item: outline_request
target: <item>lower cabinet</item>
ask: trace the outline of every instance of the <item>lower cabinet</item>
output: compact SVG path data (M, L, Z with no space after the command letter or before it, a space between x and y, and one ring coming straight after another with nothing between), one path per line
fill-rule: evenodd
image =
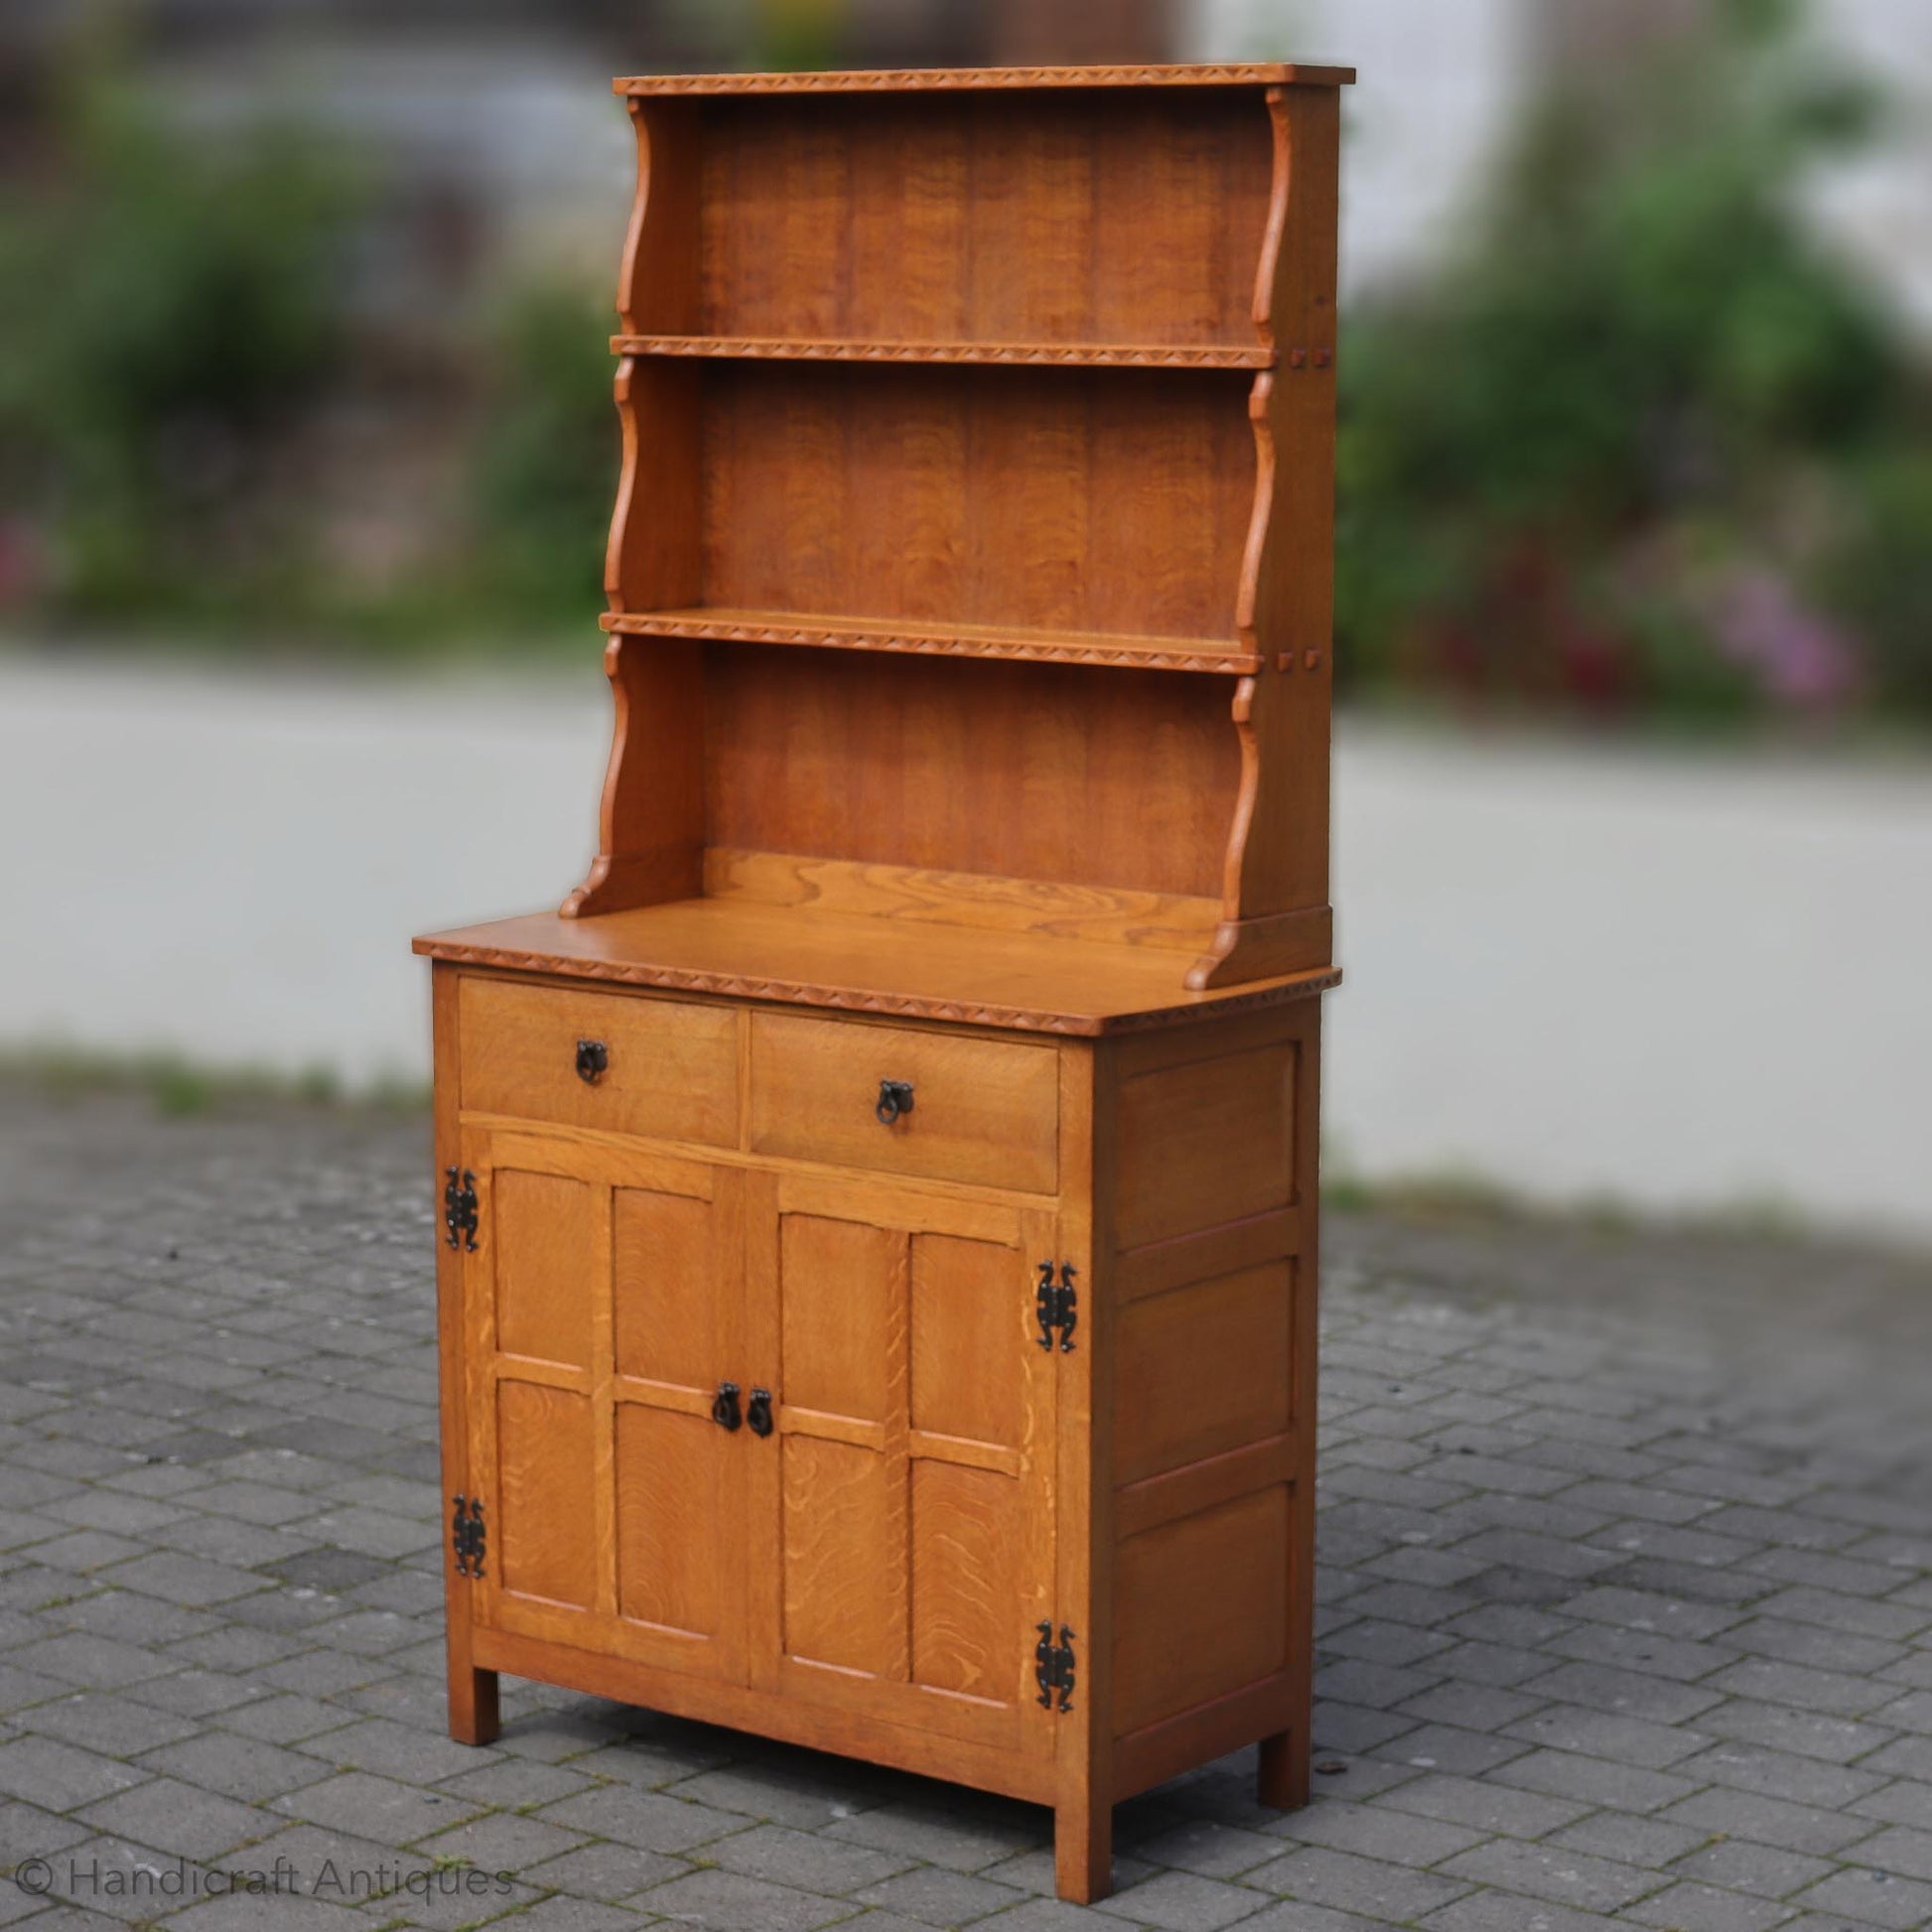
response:
M1035 1627L1053 1616L1055 1409L1060 1353L1040 1346L1035 1284L1057 1252L1055 1213L871 1178L747 1169L563 1133L494 1127L464 1130L458 1185L474 1192L476 1227L463 1246L470 1483L482 1555L470 1605L474 1625L735 1684L1018 1755L1051 1756L1055 1733L1036 1709Z
M776 1012L758 1002L586 990L438 967L437 1098L451 1730L475 1743L495 1735L500 1672L991 1789L1053 1807L1058 1890L1083 1901L1108 1889L1112 1805L1237 1749L1259 1744L1257 1794L1273 1807L1307 1800L1312 1606L1318 1009L1307 1001L1087 1040L1049 1041L986 1028Z

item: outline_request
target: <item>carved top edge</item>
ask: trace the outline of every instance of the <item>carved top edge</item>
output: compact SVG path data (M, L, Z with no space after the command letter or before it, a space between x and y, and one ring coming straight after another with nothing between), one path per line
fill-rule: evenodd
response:
M1262 659L1252 652L1170 649L1139 643L1036 641L1023 638L963 637L938 633L878 631L738 621L709 621L685 615L606 614L599 620L606 631L667 638L794 645L829 648L1250 676L1262 667Z
M1339 967L1313 971L1252 991L1200 996L1176 1004L1119 1014L1073 1014L908 995L896 995L779 979L570 957L429 935L414 940L414 953L446 961L565 977L594 979L731 997L1008 1030L1089 1037L1168 1027L1316 997L1341 983Z
M965 69L885 69L620 76L612 82L615 93L633 96L688 94L728 95L889 91L957 91L1037 88L1217 85L1301 85L1334 87L1353 83L1356 70L1350 67L1267 63L1261 64L1166 65L1095 67L1023 67Z
M1126 366L1176 369L1266 369L1275 365L1278 355L1271 345L1164 345L871 342L819 339L669 335L617 335L610 340L613 350L620 354L736 358L1070 366Z

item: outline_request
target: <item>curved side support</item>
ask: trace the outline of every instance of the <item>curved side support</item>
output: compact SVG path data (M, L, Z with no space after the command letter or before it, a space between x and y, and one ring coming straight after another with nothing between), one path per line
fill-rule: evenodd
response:
M638 468L637 416L633 398L637 364L635 358L627 356L620 359L613 387L621 434L621 464L619 483L607 542L604 577L608 609L615 613L624 610L624 554ZM607 650L607 669L611 669L611 657Z
M1275 302L1283 242L1287 229L1291 190L1293 149L1289 119L1287 89L1278 85L1267 88L1265 96L1273 134L1273 165L1270 200L1253 300L1253 318L1259 339L1272 346L1275 342Z
M637 144L636 188L620 268L617 305L625 334L699 334L700 191L699 107L695 101L631 98L627 100Z
M1240 784L1224 862L1222 917L1211 947L1192 965L1186 984L1196 991L1327 965L1331 956L1331 917L1327 903L1329 709L1332 603L1334 402L1335 186L1339 140L1338 104L1332 92L1275 86L1267 94L1276 137L1274 189L1255 306L1256 325L1278 341L1278 368L1257 378L1249 402L1257 449L1257 494L1236 601L1236 628L1262 668L1237 684L1232 713L1242 759Z
M600 851L585 880L558 908L562 917L579 918L697 896L703 892L702 700L701 645L613 637L606 647L605 665L614 692L615 730L600 808Z
M1236 593L1235 627L1243 648L1250 652L1257 652L1257 606L1266 554L1273 525L1277 475L1277 454L1272 414L1276 378L1271 371L1258 375L1250 392L1249 413L1256 449L1256 492Z

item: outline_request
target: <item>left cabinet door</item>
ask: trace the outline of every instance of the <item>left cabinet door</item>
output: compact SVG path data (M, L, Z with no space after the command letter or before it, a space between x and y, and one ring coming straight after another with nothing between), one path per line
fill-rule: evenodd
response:
M563 1134L499 1128L464 1130L462 1159L478 1192L477 1249L465 1252L465 1327L473 1479L483 1507L483 1556L473 1612L480 1624L704 1676L744 1681L746 1442L712 1418L721 1384L738 1379L744 1309L743 1175L728 1169Z

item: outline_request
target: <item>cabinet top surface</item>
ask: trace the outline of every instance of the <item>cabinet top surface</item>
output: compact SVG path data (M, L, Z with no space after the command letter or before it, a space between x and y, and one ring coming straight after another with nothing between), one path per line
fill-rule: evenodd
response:
M415 940L418 954L470 964L971 1025L1092 1036L1319 994L1339 982L1339 971L1324 969L1192 993L1179 986L1184 960L1169 949L799 911L716 898L690 899L577 919L541 912L434 934Z
M1356 69L1348 67L1284 63L1248 64L1030 67L952 69L879 69L620 76L613 81L614 91L628 96L852 93L912 91L1228 85L1295 85L1336 87L1354 82Z

